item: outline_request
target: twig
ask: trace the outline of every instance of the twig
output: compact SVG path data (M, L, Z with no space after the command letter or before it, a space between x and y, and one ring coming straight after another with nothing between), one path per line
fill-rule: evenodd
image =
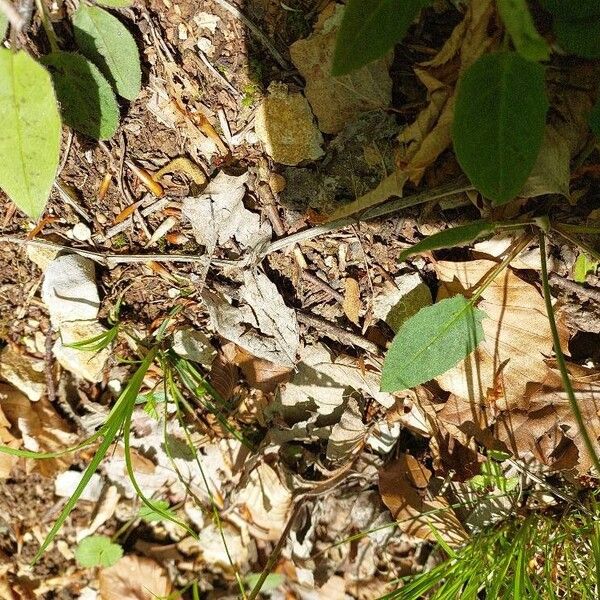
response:
M580 297L586 297L600 303L600 290L586 287L574 281L563 278L553 273L549 278L550 283L567 291L575 294Z
M58 179L56 179L53 186L57 191L61 199L64 203L69 205L74 210L88 223L92 223L92 218L88 212L75 201L69 193L64 184Z
M379 347L362 336L352 333L320 317L302 312L298 311L296 313L299 321L318 330L322 334L328 335L346 344L357 346L373 354L378 355L382 353Z
M203 51L197 48L196 52L199 58L214 78L220 82L222 86L229 90L234 96L238 97L241 95L225 77L212 65L206 56Z
M272 55L275 60L283 69L288 70L291 68L289 64L266 35L251 21L236 7L231 4L226 0L215 0L215 2L245 24L246 26L260 42Z
M6 16L9 21L12 28L19 32L24 28L27 22L26 20L9 0L0 0L0 11Z
M333 288L325 281L305 268L302 272L302 277L330 295L334 299L342 305L344 301L344 296L339 292Z
M265 255L294 244L309 240L321 235L352 225L365 221L389 215L403 209L411 207L431 201L438 200L454 194L472 190L473 186L462 180L455 182L403 198L397 199L378 206L373 207L359 213L331 221L287 236L271 243L265 250Z

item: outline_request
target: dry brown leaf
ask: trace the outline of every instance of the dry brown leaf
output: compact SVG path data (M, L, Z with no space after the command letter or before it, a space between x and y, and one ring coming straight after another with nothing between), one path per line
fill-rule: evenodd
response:
M436 379L442 388L461 398L466 398L473 404L494 402L499 411L518 407L529 382L545 382L551 373L545 359L553 355L553 344L543 298L536 288L515 275L511 269L505 269L486 289L478 306L487 315L482 324L486 339L465 360ZM441 295L447 296L473 289L496 264L491 261L477 260L466 262L437 262L435 268L442 285ZM567 332L561 328L563 338L567 339Z
M541 462L555 469L562 469L574 466L573 460L577 460L576 467L580 474L586 474L592 464L570 406L567 395L562 388L558 375L554 373L553 384L544 386L536 385L528 386L524 399L524 409L504 412L497 420L497 436L515 455L520 456L531 453ZM596 452L600 452L600 384L574 380L574 386L577 399L588 432L594 443ZM565 442L565 438L572 441L578 452L578 457L573 456Z
M232 398L234 390L238 382L239 376L238 368L234 362L235 345L230 343L225 345L217 355L212 364L209 378L209 382L217 392L222 400L228 402ZM227 347L229 348L229 352L226 351Z
M235 362L241 370L249 385L264 392L273 392L281 384L289 381L293 374L293 369L275 364L269 361L255 357L240 347L236 347L236 351Z
M431 476L430 472L413 457L405 454L400 456L396 461L387 465L379 473L379 489L383 500L402 530L409 535L432 541L436 540L433 529L451 546L455 547L463 543L467 538L467 534L446 499L440 496L428 500L426 493L422 488Z
M321 131L328 133L339 133L348 123L364 112L387 108L391 102L392 92L392 81L388 73L391 61L389 57L372 62L348 75L333 78L331 71L337 33L344 9L340 4L331 3L322 12L316 24L314 32L310 37L295 42L290 48L290 54L294 64L306 81L305 93L317 118Z
M57 451L75 445L78 439L69 426L58 414L52 405L47 399L43 398L36 402L30 402L28 398L10 386L0 384L0 407L6 419L12 426L12 430L20 432L23 447L28 450L38 452L48 452ZM62 458L39 460L27 460L27 470L37 469L43 476L52 476L59 470L64 470L70 465L70 459L68 455Z
M170 579L165 570L157 563L150 559L133 555L129 555L120 559L114 566L101 570L99 576L99 583L100 599L105 600L152 600L165 597L171 593L172 587ZM173 600L181 597L177 596Z
M455 87L461 73L498 42L489 34L490 26L495 13L492 0L482 0L477 2L470 3L462 22L457 25L450 37L435 57L416 68L415 73L428 90L428 105L423 109L414 122L402 131L398 138L400 145L397 156L398 171L404 172L413 183L418 184L425 171L451 143L451 129L454 115Z
M355 279L349 277L345 279L345 289L343 305L344 312L349 320L353 323L358 325L361 307L360 288L358 281Z
M7 446L13 448L18 448L22 443L10 433L11 424L2 411L2 397L7 393L20 393L15 390L11 390L8 386L0 386L0 445ZM16 457L8 455L9 454L0 453L0 479L4 479L8 478L19 459Z

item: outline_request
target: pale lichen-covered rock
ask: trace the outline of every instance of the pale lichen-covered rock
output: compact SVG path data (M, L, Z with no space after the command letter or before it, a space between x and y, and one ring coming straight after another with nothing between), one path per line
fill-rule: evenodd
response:
M58 255L58 251L51 248L46 248L33 245L27 245L26 251L28 258L34 263L44 272L50 264Z
M108 348L98 351L87 351L76 348L68 347L68 345L88 340L106 331L105 327L95 320L90 321L83 321L63 322L60 329L60 336L53 348L54 355L61 366L75 375L93 383L100 382L103 375L103 371L111 352Z
M11 384L25 395L31 401L35 402L40 400L46 392L46 386L44 372L44 362L25 355L19 352L13 346L6 346L0 353L0 378Z
M92 320L96 318L99 310L100 302L95 279L95 267L93 261L84 257L74 254L60 256L51 262L47 267L43 283L41 296L48 309L53 326L58 329L64 321Z
M345 9L342 5L332 3L321 13L312 35L296 42L290 48L292 61L306 81L305 94L317 118L320 130L325 133L339 133L347 123L357 118L361 113L386 108L390 105L392 97L392 81L388 72L391 62L391 56L373 62L345 76L333 77L331 71L337 33Z
M256 134L264 146L267 153L276 162L288 165L296 165L305 161L315 160L321 157L324 153L321 147L323 140L321 133L317 127L309 104L302 94L294 92L289 92L286 84L272 83L269 87L269 93L257 110L255 125Z

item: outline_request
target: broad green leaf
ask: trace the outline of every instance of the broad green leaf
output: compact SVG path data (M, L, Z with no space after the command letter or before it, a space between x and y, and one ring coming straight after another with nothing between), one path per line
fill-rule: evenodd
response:
M337 39L332 71L334 76L344 75L373 61L385 55L398 42L403 38L411 24L421 9L430 4L432 0L348 0L344 15Z
M595 16L597 17L574 20L559 18L555 18L553 26L554 32L561 47L566 52L590 59L596 59L600 58L600 16Z
M381 387L383 391L394 392L414 387L438 376L455 366L473 351L484 338L481 322L486 315L481 310L474 308L464 296L454 296L422 309L414 316L404 323L395 337L386 355L383 368Z
M141 89L141 69L138 49L132 35L118 19L103 9L81 3L72 18L76 42L84 55L94 62L115 88L118 94L129 100L135 100Z
M71 127L95 139L102 140L108 139L113 136L119 126L119 109L115 95L110 85L96 66L80 54L58 52L45 57L42 61L49 68L65 123Z
M399 256L399 261L404 261L411 256L433 250L469 244L478 238L494 231L495 227L495 223L485 220L479 220L468 224L448 229L436 234L432 235L404 250Z
M517 52L501 52L486 55L479 59L464 73L458 87L453 130L454 147L459 163L474 185L497 206L514 199L522 188L534 166L543 140L546 114L549 105L545 89L544 70L542 66L524 59Z
M151 501L152 507L145 504L140 507L139 514L140 518L147 522L154 522L167 519L167 514L172 520L176 521L177 517L171 510L168 503L164 500L154 500L156 501Z
M89 568L94 567L109 567L115 564L123 555L123 550L120 545L112 542L110 538L100 535L94 535L85 538L79 543L75 551L75 557L78 563L83 567Z
M32 218L38 218L43 211L49 196L59 163L61 132L61 123L57 102L50 75L44 68L24 51L13 52L5 48L0 48L0 186L17 206Z
M539 0L541 6L556 17L573 20L595 17L600 16L600 2L597 0Z
M4 40L5 37L8 29L8 20L4 13L0 10L0 41Z
M534 61L544 61L549 59L550 55L550 47L544 39L538 32L535 26L527 4L526 0L497 0L497 7L502 20L511 38L516 49L524 58Z
M96 3L106 7L119 8L127 7L132 4L133 0L96 0Z
M593 108L591 113L589 117L589 124L592 131L596 136L600 137L600 98Z

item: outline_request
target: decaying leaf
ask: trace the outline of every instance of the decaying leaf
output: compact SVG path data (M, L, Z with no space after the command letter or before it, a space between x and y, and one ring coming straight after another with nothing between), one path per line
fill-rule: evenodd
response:
M328 439L326 455L329 460L336 461L348 460L350 456L361 448L369 428L364 422L356 399L351 398L348 403L338 423L333 426L331 434Z
M227 301L224 295L205 290L203 294L203 299L207 307L213 328L224 338L237 344L253 355L282 366L294 367L299 346L299 328L294 310L287 307L276 287L264 273L247 269L244 273L244 283L240 291L241 306L235 307Z
M510 450L518 456L525 456L530 453L539 461L555 469L566 469L575 466L580 474L587 474L592 463L573 415L566 392L562 389L558 375L555 372L549 385L529 385L525 393L521 409L504 412L498 419L496 425L498 438L507 445ZM594 444L596 452L600 452L600 384L574 380L574 385L576 397L588 432ZM568 440L572 441L578 452L573 452Z
M157 563L151 559L134 555L129 555L121 558L113 567L102 569L99 574L100 596L101 600L152 600L158 597L166 597L171 593L172 585L167 572Z
M266 360L253 356L241 348L238 348L235 357L235 362L240 368L250 386L265 392L274 392L277 386L290 380L294 371L290 367L281 366Z
M287 522L292 501L292 492L275 470L265 462L261 462L257 467L251 470L248 481L238 492L235 504L243 504L249 513L251 522L259 528L258 537L265 540L278 540Z
M553 344L543 298L534 286L521 279L510 269L505 269L484 291L478 307L489 317L483 320L485 339L473 353L455 367L435 378L442 388L473 403L483 403L492 400L501 411L518 406L529 382L543 382L547 379L549 370L545 360L553 355ZM491 261L478 260L466 262L438 261L434 267L442 284L441 295L451 295L473 289L496 264Z
M12 448L18 448L22 443L10 433L11 424L2 411L2 400L4 396L12 392L8 385L0 387L0 444ZM8 454L0 453L0 480L8 478L19 459ZM12 393L18 393L15 389Z
M231 176L221 172L208 185L201 196L185 198L182 207L182 213L190 222L197 242L206 247L206 253L210 255L217 246L223 246L233 238L244 248L254 247L269 239L271 235L271 229L268 223L262 222L259 215L246 209L242 201L246 192L247 174L239 176Z
M342 77L332 77L331 72L336 38L344 11L344 6L331 2L320 15L312 35L296 42L289 48L292 61L306 81L305 93L318 120L319 128L325 133L339 133L347 123L363 112L387 108L391 102L392 84L388 71L391 62L389 57L375 61L364 67Z
M387 465L379 473L379 489L383 500L402 530L409 535L428 540L435 541L434 529L450 546L457 546L463 543L468 538L466 533L446 499L440 496L428 499L426 490L431 476L431 472L410 455L404 454L394 462Z

